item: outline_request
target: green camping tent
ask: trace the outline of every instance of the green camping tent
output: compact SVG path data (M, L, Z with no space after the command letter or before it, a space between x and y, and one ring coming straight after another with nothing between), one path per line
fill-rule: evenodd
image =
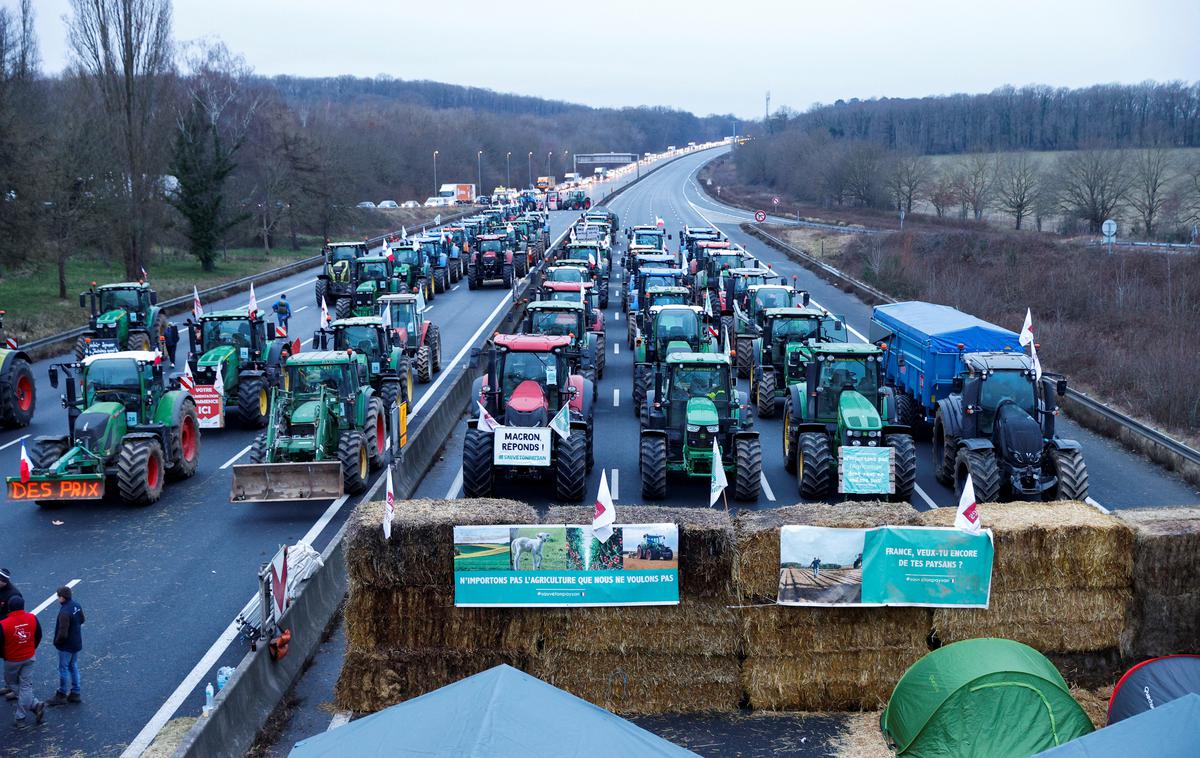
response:
M1064 680L1051 662L1031 647L1006 639L985 638L961 641L930 652L906 671L896 686L880 721L884 736L895 745L897 754L919 758L1022 758L1056 746L1094 730L1088 718L1069 693Z

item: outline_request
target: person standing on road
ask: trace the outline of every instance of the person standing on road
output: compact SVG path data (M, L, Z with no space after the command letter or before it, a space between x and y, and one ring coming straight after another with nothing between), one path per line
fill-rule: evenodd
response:
M28 714L32 713L37 723L42 724L44 717L45 703L38 700L33 693L32 674L36 658L36 647L41 643L42 633L36 616L24 610L25 604L22 596L16 594L8 602L8 615L0 624L0 653L4 661L4 679L6 684L18 692L14 716L17 728L28 727Z
M21 593L11 581L11 574L8 568L0 568L0 622L8 616L8 604L12 597L20 597ZM16 699L16 694L6 683L0 682L0 695L10 700Z
M288 328L288 322L292 315L292 310L288 302L285 294L281 294L278 300L272 305L272 309L276 315L278 322L286 334Z
M81 625L86 621L80 604L72 598L72 588L64 586L56 590L60 608L56 621L53 645L58 651L59 687L55 694L47 703L51 706L58 706L68 703L81 703L80 680L77 662L79 653L82 649Z
M176 364L176 356L178 343L180 338L178 325L170 322L165 329L165 342L169 359L173 368Z
M819 576L821 561L818 557L814 557L809 567L812 569L812 576L815 581Z

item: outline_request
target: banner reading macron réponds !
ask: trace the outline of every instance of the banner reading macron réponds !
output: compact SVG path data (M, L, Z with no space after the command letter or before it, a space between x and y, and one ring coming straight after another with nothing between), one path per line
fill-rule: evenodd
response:
M954 528L887 526L869 529L832 528L809 526L787 526L781 527L779 604L806 606L925 606L983 608L988 607L994 550L990 529L974 535Z
M677 524L614 525L612 537L602 543L592 533L591 525L524 525L458 526L454 527L454 559L455 605L461 607L562 607L679 604L679 542Z

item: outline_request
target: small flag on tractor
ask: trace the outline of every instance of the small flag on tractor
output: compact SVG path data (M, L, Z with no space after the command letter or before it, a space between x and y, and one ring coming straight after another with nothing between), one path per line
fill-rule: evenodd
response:
M383 521L383 531L385 540L390 540L392 523L395 511L394 502L394 493L391 467L389 466L387 470L386 479L386 496Z
M388 241L385 237L383 241L383 246L382 253L389 261L394 260L394 256Z
M20 453L19 474L22 483L28 483L30 479L32 470L32 464L25 447L24 443L22 443Z
M224 388L223 370L219 365L215 372L215 378L213 386L215 392L219 397L223 398L225 393Z
M1019 337L1019 342L1022 347L1028 346L1034 342L1034 338L1031 309L1027 308L1027 312Z
M434 223L436 225L440 225L442 222L442 218L440 213L435 216Z
M291 354L294 355L301 352L301 343L298 337L293 340L291 347Z
M665 227L665 220L660 217L656 217L656 226L661 229Z
M594 537L602 543L611 538L613 531L612 525L615 521L615 508L607 482L606 471L602 469L602 477L597 498L595 503L592 528Z
M407 234L406 227L402 225L401 238L403 240L407 240Z
M479 409L479 416L478 427L489 433L493 432L500 427L500 424L496 421L482 404L477 401L477 405Z
M198 321L203 314L202 304L196 287L194 284L193 291L193 301L192 310L193 318Z
M381 315L383 324L385 330L390 330L393 324L390 304L384 302Z
M727 486L727 479L723 464L722 454L716 438L713 439L713 453L710 483L710 507L714 506L717 501L721 499Z
M184 371L182 376L180 379L180 385L182 389L190 393L192 392L195 386L195 379L190 368L190 364L185 360Z
M321 325L322 329L325 325L327 325L330 320L329 311L328 313L327 304L322 297L320 304L321 308Z
M288 554L288 546L284 545L281 550L272 561L270 565L272 600L273 598L275 621L281 618L287 607Z
M564 405L551 421L549 425L563 440L568 439L571 433L569 405Z
M149 279L147 271L144 267L140 267L141 277L142 281L145 282Z
M954 525L957 528L973 534L979 534L981 527L981 521L977 506L972 476L968 472L962 493L960 497Z
M249 294L248 313L250 319L254 319L257 312L257 303L253 285L251 282Z

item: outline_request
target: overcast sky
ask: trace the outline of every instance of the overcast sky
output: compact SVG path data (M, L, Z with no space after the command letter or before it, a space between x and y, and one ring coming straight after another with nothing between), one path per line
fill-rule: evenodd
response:
M261 74L389 76L405 79L427 79L604 106L667 105L702 114L731 112L743 117L762 117L767 89L773 110L784 105L799 109L840 98L982 92L1007 84L1039 83L1075 87L1097 83L1200 78L1200 0L835 0L817 3L792 0L709 3L692 0L654 0L602 2L419 2L388 0L175 0L174 33L177 40L219 37ZM63 15L69 11L69 0L33 0L45 71L60 72L68 59ZM18 0L0 0L11 8Z

